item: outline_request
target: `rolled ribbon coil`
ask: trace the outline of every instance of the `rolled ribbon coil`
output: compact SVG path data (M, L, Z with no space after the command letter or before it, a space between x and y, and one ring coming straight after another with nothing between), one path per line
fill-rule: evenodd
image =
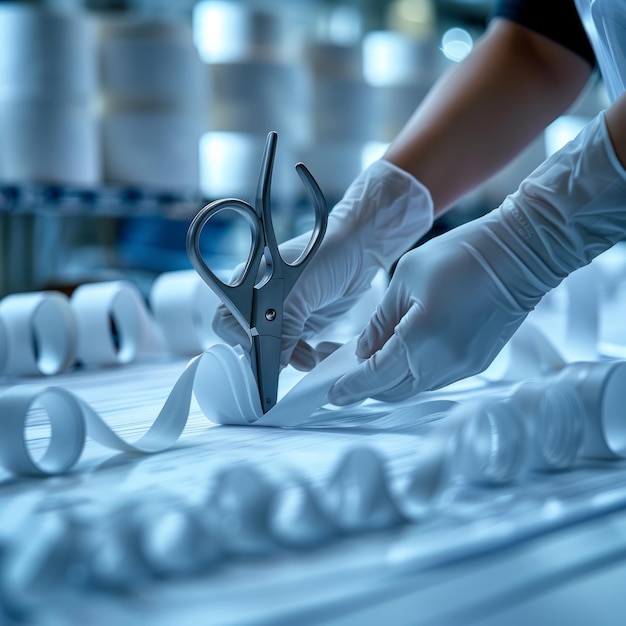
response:
M73 467L81 455L84 447L86 435L86 424L78 401L71 393L59 388L38 388L27 386L16 386L10 388L1 395L3 418L0 422L0 457L3 466L11 472L20 475L43 476L63 473ZM50 426L50 436L46 450L40 458L36 458L30 449L26 437L27 422L32 408L38 405L46 411Z
M6 358L5 373L11 376L24 376L40 374L51 375L60 373L67 369L75 360L77 343L77 328L68 297L59 292L39 292L8 295L0 301L0 316L4 326L6 342Z
M128 281L112 281L108 283L92 283L79 286L72 295L71 304L76 320L78 331L78 340L77 357L85 366L108 365L131 362L136 356L141 342L143 310L144 304L136 287Z

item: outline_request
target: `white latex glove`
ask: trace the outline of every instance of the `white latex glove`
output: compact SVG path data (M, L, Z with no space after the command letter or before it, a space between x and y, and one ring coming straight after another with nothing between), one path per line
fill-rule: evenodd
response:
M351 308L370 285L379 268L389 269L394 262L430 229L433 219L432 199L426 188L410 175L387 161L378 160L361 173L348 189L342 199L331 211L326 234L318 252L306 268L285 301L283 320L283 340L281 362L283 366L290 362L299 369L311 369L326 353L319 353L305 342ZM220 306L213 321L213 330L228 343L246 346L250 343L240 326L224 306ZM288 263L296 259L310 238L309 232L280 245L280 252Z
M626 235L626 174L615 154L607 132L604 115L600 114L571 142L537 168L499 208L484 216L427 242L401 259L382 302L358 340L357 355L364 360L358 367L342 376L329 391L330 402L342 405L373 397L389 401L400 400L422 391L435 389L481 371L487 367L540 299L569 273L586 264Z

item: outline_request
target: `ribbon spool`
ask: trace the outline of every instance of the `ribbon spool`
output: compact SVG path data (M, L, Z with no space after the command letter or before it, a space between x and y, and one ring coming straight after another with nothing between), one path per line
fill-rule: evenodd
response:
M71 393L59 388L35 388L24 386L17 386L9 389L1 396L4 419L0 421L0 455L3 466L11 472L20 475L43 476L62 473L73 467L81 455L85 444L86 426L78 401ZM26 431L29 414L34 405L38 405L46 411L51 429L47 449L41 458L37 459L31 452L26 439Z
M203 61L209 64L241 61L249 59L265 59L276 60L293 58L296 51L297 33L293 28L294 24L285 19L285 6L278 12L267 11L237 3L208 0L203 0L194 4L193 15L193 27L195 44ZM302 11L303 7L299 5L298 12Z
M0 87L3 97L22 100L29 99L61 100L71 102L88 102L94 95L97 87L96 40L95 24L86 13L76 12L72 13L39 8L17 3L3 3L0 7L0 37L3 42L3 51L0 61Z
M626 421L624 417L624 407L626 403L626 362L618 359L608 361L571 363L556 377L557 383L567 385L576 396L582 407L583 423L583 438L579 455L586 457L610 459L626 458Z
M583 407L573 391L565 385L541 382L532 383L523 383L512 397L509 404L518 414L528 430L529 452L529 464L532 469L543 470L559 470L571 467L579 454L583 437Z
M104 20L101 30L101 48L102 92L104 107L102 126L103 156L105 176L108 181L126 184L145 185L158 189L196 191L199 185L198 145L205 123L207 92L204 79L204 67L193 44L192 30L188 25L174 21L120 16Z
M11 182L24 181L56 182L80 185L93 185L100 181L100 151L98 126L93 103L97 95L96 29L93 20L85 13L79 11L71 13L17 3L0 3L0 39L3 45L0 60L0 130L3 140L3 149L0 158L0 179Z
M194 269L163 273L156 279L150 293L150 307L162 332L168 348L172 354L195 355L219 341L211 326L213 316L220 302L219 298L200 278Z
M77 357L83 364L88 366L127 363L134 359L141 341L143 304L139 293L132 283L125 281L113 281L109 283L84 284L77 288L72 297L71 304L76 320L79 340L77 350Z
M456 455L453 461L457 472L472 482L480 484L504 484L516 478L527 464L527 434L521 421L504 399L491 397L473 400L459 405L450 411L448 428L451 428L451 436L455 438Z
M337 527L344 531L360 531L385 528L401 523L403 518L389 489L389 483L383 458L375 450L360 446L345 453L321 495L321 503Z
M40 374L51 375L63 372L74 362L77 343L77 329L68 297L61 293L51 291L9 295L0 301L0 314L4 327L4 336L6 348L6 358L5 373L11 376L24 376ZM0 360L2 355L3 337L0 335Z

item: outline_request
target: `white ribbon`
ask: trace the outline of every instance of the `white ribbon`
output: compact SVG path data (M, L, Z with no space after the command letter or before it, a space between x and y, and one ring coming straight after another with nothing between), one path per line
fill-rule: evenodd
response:
M262 413L257 389L248 358L240 349L223 344L216 345L204 354L198 369L198 377L194 389L194 394L202 411L211 421L222 424L291 427L305 423L311 414L326 403L328 391L337 378L350 367L356 366L355 346L356 340L352 340L331 354L279 399L276 405L266 413Z
M10 388L0 396L0 460L6 469L16 474L31 475L47 475L63 472L73 467L80 457L85 443L86 425L80 401L69 392L60 388L42 389L23 385ZM51 429L51 434L46 452L40 460L35 460L31 455L25 439L25 427L29 411L36 402L47 411Z
M177 381L157 417L145 434L132 444L115 433L98 413L85 402L62 388L19 385L8 389L0 397L0 463L13 473L28 475L47 475L60 473L70 470L78 460L83 449L86 434L103 446L125 452L153 453L167 449L177 441L187 421L193 391L208 418L221 423L287 427L301 424L318 408L325 403L328 390L343 370L341 364L354 359L352 345L347 345L323 362L301 381L267 414L262 415L251 370L247 361L233 348L221 344L192 360ZM46 410L51 425L51 435L47 450L39 462L31 457L26 436L25 425L30 409L37 403Z
M212 319L220 300L195 271L181 270L161 274L155 281L150 292L150 308L164 336L168 350L173 354L193 356L221 341L212 330Z
M77 359L83 364L89 366L100 366L132 362L138 353L142 331L142 316L141 312L144 307L137 290L132 284L125 281L87 284L79 286L72 295L71 303L78 329Z
M4 333L0 332L0 357L3 351L2 344L6 345L5 372L11 376L24 376L38 374L53 375L65 371L73 362L76 348L77 334L76 323L71 311L68 297L61 293L51 291L8 295L0 301L0 317Z

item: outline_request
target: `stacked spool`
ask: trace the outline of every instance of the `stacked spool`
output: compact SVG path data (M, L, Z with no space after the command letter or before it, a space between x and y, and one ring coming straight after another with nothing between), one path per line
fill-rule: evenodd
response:
M367 145L376 138L378 112L376 108L375 89L364 80L362 69L362 53L359 45L321 41L310 43L307 49L308 64L311 70L312 90L311 118L312 122L312 141L305 160L315 173L330 203L338 201L348 186L363 168Z
M377 87L377 93L381 124L378 130L380 140L388 143L396 137L433 84L451 63L442 52L443 44L438 41L439 25L437 19L436 1L432 0L391 0L386 9L386 29L369 32L363 39L364 73L366 81Z
M376 141L387 144L394 139L402 129L437 78L441 70L441 54L432 36L425 34L419 37L413 35L391 30L385 31L371 31L362 39L364 80L374 89L378 124L373 133Z
M208 131L203 137L201 147L201 190L209 198L235 196L250 200L254 195L267 132L277 131L279 136L274 170L273 193L277 200L289 200L300 188L300 183L293 169L301 146L308 141L307 86L307 71L298 60L297 33L287 16L268 12L236 3L207 0L195 4L193 17L195 40L208 78L210 101L207 110Z
M89 17L78 12L67 14L49 9L39 9L32 6L2 2L0 11L0 182L33 182L90 185L100 182L100 153L96 105L97 75L95 25Z
M202 66L193 41L193 32L189 24L138 18L133 16L106 20L101 23L100 61L102 78L101 83L103 102L102 126L104 175L107 182L126 185L135 185L171 191L196 191L199 187L199 143L203 132L206 91L203 82Z

